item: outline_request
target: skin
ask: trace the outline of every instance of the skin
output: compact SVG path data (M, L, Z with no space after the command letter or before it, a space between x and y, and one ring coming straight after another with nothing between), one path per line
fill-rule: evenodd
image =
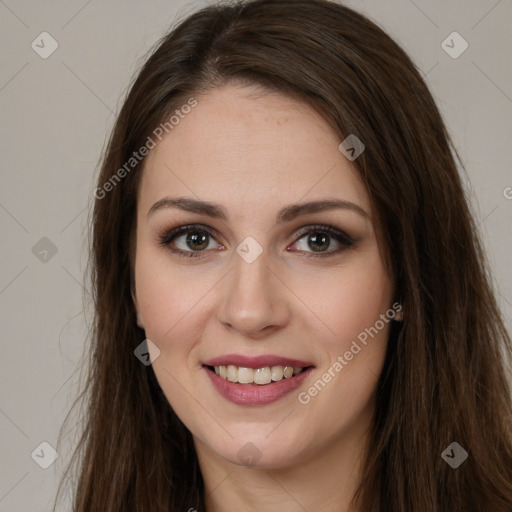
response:
M319 114L308 105L277 93L255 94L257 89L229 84L197 97L198 104L147 156L139 191L137 222L134 301L138 323L161 352L153 361L153 370L169 402L193 436L207 492L207 512L230 510L301 511L305 510L348 511L350 500L360 480L360 463L375 405L376 384L382 369L389 329L389 322L305 405L298 401L299 392L307 391L350 347L359 334L378 320L393 305L393 284L379 252L368 194L353 165L338 149L341 139ZM298 390L271 404L257 407L234 405L215 391L201 364L209 358L229 353L249 355L275 354L312 362L316 369ZM199 258L182 257L159 243L161 233L175 226L193 224L216 229ZM276 225L275 214L286 205L334 197L356 204L367 212L368 218L348 209L325 210ZM152 205L164 197L184 196L223 205L229 217L225 220L165 207L147 215ZM308 244L308 234L297 236L300 228L329 224L357 240L348 248L331 237L321 251L334 253L322 259ZM250 265L237 254L236 247L250 235L264 250ZM250 442L255 446L253 466L244 466L237 452ZM175 246L191 253L197 248L186 244L186 232L173 241Z

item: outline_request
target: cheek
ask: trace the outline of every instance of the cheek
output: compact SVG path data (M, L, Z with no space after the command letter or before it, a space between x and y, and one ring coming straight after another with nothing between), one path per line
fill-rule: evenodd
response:
M392 300L392 284L389 277L384 270L379 259L375 258L369 258L365 260L361 259L361 264L351 266L349 271L332 272L323 279L309 286L301 292L307 306L317 314L323 325L322 332L327 336L322 336L328 352L338 354L342 351L348 350L350 343L372 326L379 320L381 314L385 314L391 306ZM383 326L379 323L380 330L387 332L388 322Z
M324 352L325 358L313 389L306 390L305 401L310 400L316 402L311 409L337 411L344 410L348 417L357 417L370 399L374 391L384 363L391 320L385 315L392 313L393 292L391 280L382 265L379 258L366 258L364 264L351 266L350 272L339 272L323 283L324 294L318 292L308 294L308 298L313 301L311 309L321 311L319 315L326 327L321 330L328 334L322 337L321 348ZM334 424L337 420L337 413L332 412Z
M192 366L190 357L203 324L201 299L210 286L205 288L205 280L194 279L193 268L186 270L170 263L165 251L157 251L150 247L141 246L137 253L135 268L135 275L138 306L143 320L146 337L158 346L160 351L159 356L152 363L153 370L163 392L174 409L185 415L190 405L190 396L182 390L190 387L188 383L196 368Z
M201 298L211 286L203 279L194 278L194 268L186 269L171 264L164 250L156 251L150 248L142 248L137 253L135 268L136 291L139 309L142 316L147 337L157 342L163 343L176 337L185 327L190 328L190 321L201 308Z
M316 293L308 295L317 302L312 308L323 306L321 317L324 323L330 330L323 329L330 334L322 338L322 348L326 354L325 362L318 374L317 379L300 397L301 403L306 404L310 411L323 411L326 429L332 428L339 423L339 411L344 411L344 421L350 421L358 417L371 399L380 375L385 357L391 319L385 315L394 313L391 308L393 296L392 283L378 259L373 259L360 266L354 265L348 273L339 272L337 279L332 279L324 283L325 294Z

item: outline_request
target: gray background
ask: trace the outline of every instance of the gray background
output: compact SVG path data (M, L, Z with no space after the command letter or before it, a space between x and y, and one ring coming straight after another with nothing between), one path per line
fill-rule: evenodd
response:
M0 417L0 512L22 512L50 510L58 479L68 458L74 435L65 437L70 447L63 446L55 463L44 470L30 456L43 440L56 447L58 431L74 397L79 376L76 370L85 343L86 327L83 302L85 265L87 257L85 242L86 225L100 154L133 73L137 70L148 50L174 21L207 4L201 1L50 0L46 2L23 0L0 0L0 109L1 170L0 221L2 244L0 272L0 300L2 329ZM509 330L512 317L512 270L510 266L512 197L511 152L512 132L511 39L512 0L454 0L449 2L418 0L370 0L346 2L378 23L402 45L425 75L469 174L463 178L472 191L472 204L484 240L495 279L498 296ZM467 50L456 59L449 56L440 44L455 30L470 44ZM45 60L30 46L34 40L42 46L39 35L46 30L58 43L58 49ZM50 453L43 446L36 451L42 461ZM460 41L447 39L452 51L460 48Z

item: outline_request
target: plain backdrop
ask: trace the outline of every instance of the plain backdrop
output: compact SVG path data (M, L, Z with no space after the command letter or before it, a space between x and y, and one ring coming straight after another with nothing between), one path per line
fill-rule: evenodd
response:
M203 1L67 0L0 0L0 119L1 169L0 224L2 239L0 274L1 341L0 444L0 512L49 511L68 453L63 447L56 461L45 470L41 465L50 461L52 445L55 449L58 432L75 395L78 381L77 364L87 342L83 297L87 248L84 244L88 217L100 155L128 85L148 51L177 20L207 4ZM512 315L512 270L510 264L512 229L511 121L512 115L511 38L512 2L508 0L371 0L345 2L377 22L409 53L427 81L465 165L464 180L470 188L472 204L485 243L500 303L510 330ZM467 43L468 48L454 59Z

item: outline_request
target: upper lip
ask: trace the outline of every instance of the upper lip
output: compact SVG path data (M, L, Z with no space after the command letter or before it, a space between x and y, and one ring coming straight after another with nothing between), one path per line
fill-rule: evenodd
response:
M311 362L308 362L291 358L275 355L263 355L252 357L239 354L228 354L216 357L204 362L204 365L209 366L226 366L231 365L235 366L255 369L264 367L279 366L306 367L313 366Z

